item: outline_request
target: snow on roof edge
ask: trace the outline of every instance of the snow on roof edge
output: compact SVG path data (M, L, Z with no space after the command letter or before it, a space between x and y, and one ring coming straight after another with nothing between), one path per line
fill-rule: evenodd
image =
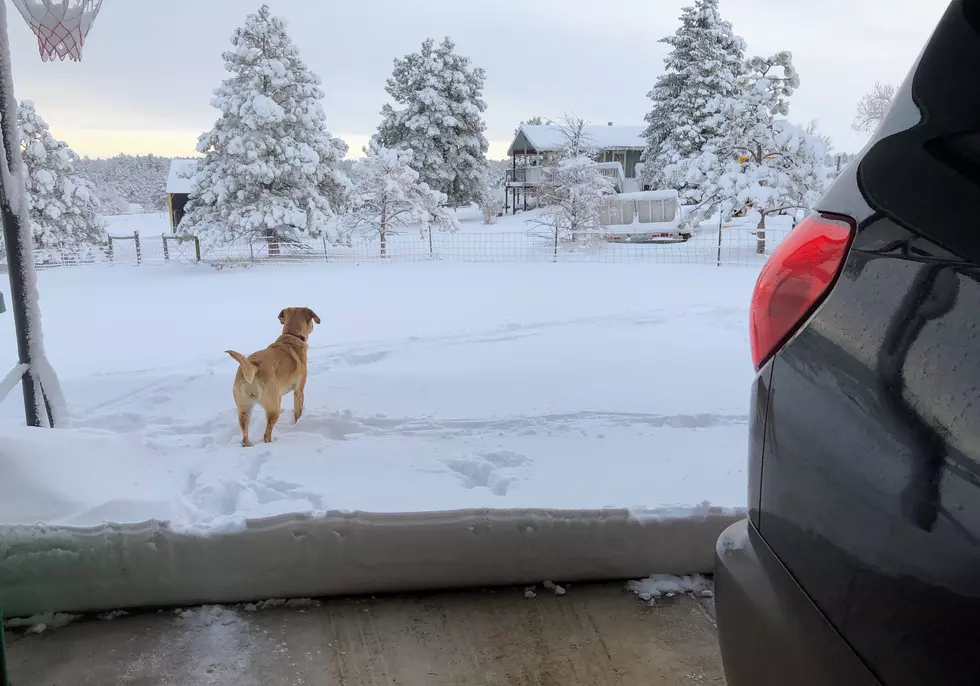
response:
M675 189L658 189L660 190L639 191L623 193L607 197L619 200L679 200L679 192Z
M175 158L171 162L166 185L166 192L169 194L186 194L190 192L192 184L192 177L196 172L201 159L197 158Z
M642 125L589 125L584 128L595 145L601 149L643 149L647 146L644 134L646 127ZM560 148L563 142L561 127L555 124L533 125L524 124L519 127L518 136L522 131L534 149L540 152L554 151ZM515 137L508 150L508 155L513 154Z

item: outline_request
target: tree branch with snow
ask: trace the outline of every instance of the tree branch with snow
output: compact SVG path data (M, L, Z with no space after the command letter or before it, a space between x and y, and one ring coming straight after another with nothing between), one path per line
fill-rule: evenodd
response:
M458 220L444 208L446 195L430 188L411 165L413 161L413 151L402 148L396 149L384 148L373 140L364 150L364 156L355 161L352 171L356 196L352 210L342 218L342 224L349 231L378 238L381 258L388 257L388 238L403 228L418 225L421 238L429 238L430 253L432 249L431 233L433 229L452 232L459 231Z
M682 176L688 184L700 189L702 199L688 215L686 222L695 225L717 211L725 218L748 206L759 213L758 231L760 252L765 252L766 216L793 209L810 209L828 187L832 174L827 162L827 142L813 128L809 131L787 121L790 99L800 82L789 52L782 52L767 58L755 57L747 61L744 74L739 80L740 91L732 97L715 99L711 104L712 122L718 133L701 154L674 164L671 172Z

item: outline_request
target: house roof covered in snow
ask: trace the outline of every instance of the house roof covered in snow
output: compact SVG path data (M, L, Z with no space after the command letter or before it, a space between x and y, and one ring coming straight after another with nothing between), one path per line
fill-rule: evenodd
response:
M167 194L186 194L190 192L191 188L193 175L196 173L199 163L199 159L187 158L177 158L172 160L168 176L166 187Z
M601 149L644 149L647 144L643 134L646 127L641 125L590 125L585 127L585 131L595 146ZM555 124L522 125L508 151L507 155L521 154L526 144L528 152L546 152L558 150L565 140L561 127Z

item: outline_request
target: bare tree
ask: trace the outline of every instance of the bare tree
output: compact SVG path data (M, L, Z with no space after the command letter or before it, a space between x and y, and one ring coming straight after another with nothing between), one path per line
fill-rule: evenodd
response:
M865 94L858 103L856 116L852 125L854 131L872 133L877 129L884 117L896 93L896 86L875 82L871 91Z
M561 241L574 238L577 233L593 233L601 229L600 210L604 197L614 192L614 183L603 175L596 161L598 151L595 143L587 131L587 121L575 116L566 116L558 126L563 139L555 164L546 170L540 186L540 202L544 210L529 222L545 228L547 237L553 242L555 260L557 261L558 246Z

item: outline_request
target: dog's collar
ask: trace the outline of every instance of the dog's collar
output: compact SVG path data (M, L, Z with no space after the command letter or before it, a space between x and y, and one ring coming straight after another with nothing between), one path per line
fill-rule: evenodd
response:
M285 335L289 335L300 339L301 341L306 342L306 337L301 335L289 332L283 334Z

